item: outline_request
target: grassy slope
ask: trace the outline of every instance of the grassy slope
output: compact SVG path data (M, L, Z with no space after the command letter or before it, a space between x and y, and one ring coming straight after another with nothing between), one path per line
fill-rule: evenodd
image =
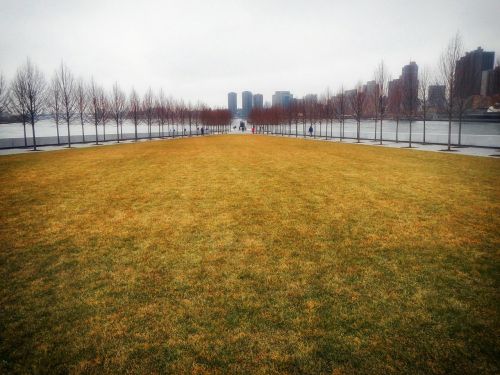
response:
M377 373L398 372L425 373L499 373L499 208L500 164L498 160L402 150L254 136L223 136L0 157L0 370L26 372L202 372Z

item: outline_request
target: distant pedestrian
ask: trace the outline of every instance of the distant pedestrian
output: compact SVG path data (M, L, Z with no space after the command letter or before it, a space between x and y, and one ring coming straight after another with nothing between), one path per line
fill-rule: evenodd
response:
M309 128L309 133L312 138L313 133L313 129L312 124Z
M203 137L204 133L204 127L201 127L201 134Z
M252 130L251 128L252 131L252 134L255 134L255 126L252 126Z

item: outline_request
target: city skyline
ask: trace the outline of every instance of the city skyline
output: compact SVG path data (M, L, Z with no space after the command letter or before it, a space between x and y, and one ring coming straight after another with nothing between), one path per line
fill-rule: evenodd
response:
M93 2L70 1L64 6L56 6L61 2L49 1L42 4L32 1L8 1L3 5L4 20L0 26L3 37L0 43L1 60L0 69L6 77L11 77L28 56L49 76L63 59L76 75L88 79L92 76L108 89L117 80L127 92L134 86L142 94L151 86L155 90L162 86L167 94L194 103L199 100L211 106L225 107L227 88L240 93L249 87L269 99L275 90L289 90L299 97L312 92L321 93L328 87L335 91L341 84L347 87L372 80L375 67L382 58L394 77L409 60L418 62L421 67L436 67L439 57L449 38L458 30L462 33L466 50L473 50L480 46L489 51L500 52L500 43L494 26L500 7L497 1L464 2L449 1L435 2L427 1L405 4L392 0L372 7L368 1L349 5L331 1L314 1L307 4L296 1L267 3L259 0L252 3L222 1L215 6L196 1L181 3L148 1L138 12L136 2L122 1L118 12L117 3L109 1ZM50 39L51 44L39 42ZM35 39L32 30L38 30Z

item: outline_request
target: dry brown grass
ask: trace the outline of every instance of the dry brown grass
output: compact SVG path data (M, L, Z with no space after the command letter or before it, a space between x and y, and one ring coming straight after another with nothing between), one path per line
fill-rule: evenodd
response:
M498 160L392 149L257 136L220 136L0 157L0 263L0 372L140 373L470 373L499 373L498 285L500 164Z

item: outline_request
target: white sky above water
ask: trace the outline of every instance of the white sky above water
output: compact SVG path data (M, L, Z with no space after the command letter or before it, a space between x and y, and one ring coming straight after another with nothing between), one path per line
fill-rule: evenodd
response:
M399 76L402 66L413 59L421 66L436 67L439 55L453 34L460 30L467 51L480 46L500 54L500 0L345 1L325 0L219 0L145 1L0 0L0 70L10 79L28 55L49 76L63 59L76 76L93 77L108 89L117 80L127 92L133 85L142 93L150 86L155 90L162 87L167 94L193 102L200 100L212 106L226 106L228 91L238 91L238 104L241 105L241 90L264 94L264 101L270 101L274 90L290 90L296 96L323 92L328 86L335 90L342 84L348 89L358 82L372 79L374 68L383 58L393 76Z

